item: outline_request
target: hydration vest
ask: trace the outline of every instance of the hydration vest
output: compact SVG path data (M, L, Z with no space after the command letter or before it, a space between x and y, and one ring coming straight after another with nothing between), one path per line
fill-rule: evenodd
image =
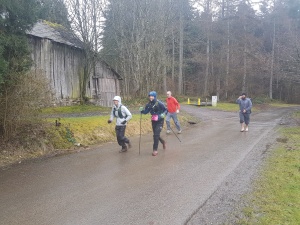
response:
M114 116L116 116L115 112L118 111L118 117L122 119L125 118L126 120L127 116L127 115L124 117L121 110L122 105L119 105L121 106L117 109L119 110L116 110L115 106L113 112Z

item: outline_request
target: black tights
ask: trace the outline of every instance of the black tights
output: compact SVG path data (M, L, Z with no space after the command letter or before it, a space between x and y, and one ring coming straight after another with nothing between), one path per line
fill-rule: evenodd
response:
M164 123L164 119L162 119L158 121L152 121L153 137L154 141L153 146L153 151L157 151L158 146L159 142L160 141L163 145L164 141L160 136L160 133L162 130Z

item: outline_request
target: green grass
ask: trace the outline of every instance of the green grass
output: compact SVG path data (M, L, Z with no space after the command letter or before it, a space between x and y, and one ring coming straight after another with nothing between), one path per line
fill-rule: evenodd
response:
M72 139L71 137L67 137L66 129L73 134L73 137L76 143L80 143L84 145L91 145L104 143L109 141L113 141L116 139L115 134L115 121L110 124L106 123L110 116L93 116L91 117L78 117L62 118L58 121L61 123L61 127L58 128L54 126L56 119L47 119L47 122L52 124L52 131L54 139L51 141L55 144L55 148L63 149L69 147L66 143L68 142L67 139ZM134 136L139 134L140 130L140 115L135 114L128 124L126 130L126 136ZM142 115L142 135L153 131L152 130L150 119L150 115ZM181 113L178 117L183 126L189 121L193 119L188 115Z
M300 105L294 104L290 104L278 102L273 102L275 103L270 103L270 106L275 107L289 107L298 106Z
M294 118L295 118L299 119L300 117L300 111L294 113Z
M44 114L48 115L49 114L63 114L78 113L97 112L109 112L111 108L92 105L75 105L71 106L55 107L53 107L45 108L41 110L41 113Z
M239 110L239 105L235 103L218 102L216 107L209 106L208 108L210 109L217 110L232 112L238 112ZM255 105L252 109L252 113L253 112L259 111L259 110Z
M239 224L260 224L264 225L275 224L288 224L292 225L300 224L300 141L300 127L286 128L282 129L282 138L277 140L281 143L268 160L261 174L260 178L256 183L254 191L251 196L250 205L243 210L244 218L239 221Z
M76 143L80 143L84 145L90 145L104 143L110 141L115 140L115 121L110 124L106 123L110 116L93 116L89 117L79 117L61 118L59 121L62 126L70 130L73 134ZM134 115L127 126L126 135L131 136L139 134L140 129L139 128L140 115ZM149 116L143 116L142 121L143 126L142 127L142 134L147 133L152 130L150 124L149 120ZM52 122L54 124L55 119L47 119L48 122ZM54 126L53 129L57 129Z
M235 103L226 103L218 102L216 107L210 107L210 108L219 110L233 112L237 112L239 109L239 105Z

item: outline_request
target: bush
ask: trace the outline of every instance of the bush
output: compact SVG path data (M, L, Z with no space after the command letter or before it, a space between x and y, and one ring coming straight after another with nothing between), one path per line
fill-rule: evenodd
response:
M4 86L0 95L0 137L6 141L8 141L15 136L22 127L26 127L38 122L38 115L41 107L45 105L50 104L51 94L50 86L43 75L30 73L22 74L18 76L14 76L15 78L11 83Z

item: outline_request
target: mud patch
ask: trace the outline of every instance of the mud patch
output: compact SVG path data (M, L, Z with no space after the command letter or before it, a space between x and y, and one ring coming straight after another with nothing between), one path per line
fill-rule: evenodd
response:
M286 138L277 138L276 141L282 143L287 143L288 139Z

